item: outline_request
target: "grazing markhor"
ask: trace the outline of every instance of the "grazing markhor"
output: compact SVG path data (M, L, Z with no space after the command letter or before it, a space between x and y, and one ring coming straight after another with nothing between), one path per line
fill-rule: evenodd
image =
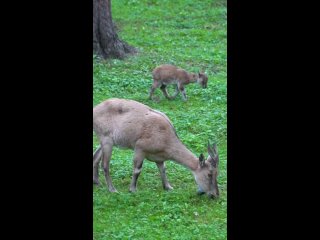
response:
M173 65L164 64L159 66L154 69L152 73L153 79L153 83L150 89L149 95L149 99L152 99L152 96L155 90L159 87L167 99L174 99L181 91L183 98L185 102L187 99L185 88L185 85L192 83L196 83L196 82L202 86L202 88L207 88L208 76L204 73L190 73L183 69L177 67ZM176 89L175 94L171 97L168 93L166 87L171 84L176 85Z
M110 192L114 192L118 191L113 186L109 171L109 164L111 157L113 146L135 150L133 159L134 165L133 174L129 190L135 193L137 186L137 180L142 168L144 158L156 163L159 169L164 189L168 190L172 189L166 177L165 160L171 160L188 168L193 174L198 187L198 194L205 193L210 197L218 197L219 195L217 180L219 158L216 144L212 145L208 144L208 157L206 161L202 153L198 159L179 139L173 126L168 117L163 113L136 101L130 100L113 98L105 101L99 104L93 108L93 129L100 141L100 145L93 155L93 182L100 185L98 173L99 163L102 158L106 182Z

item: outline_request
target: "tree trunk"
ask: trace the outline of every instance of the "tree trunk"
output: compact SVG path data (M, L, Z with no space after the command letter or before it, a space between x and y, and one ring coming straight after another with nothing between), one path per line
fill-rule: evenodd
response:
M111 0L93 0L93 52L98 55L104 58L124 58L127 54L136 52L135 48L131 47L125 42L120 40L115 30L115 27L112 20L111 9Z

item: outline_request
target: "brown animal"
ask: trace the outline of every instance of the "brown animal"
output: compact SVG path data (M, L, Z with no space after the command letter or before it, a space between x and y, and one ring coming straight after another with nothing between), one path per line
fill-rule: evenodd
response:
M129 190L132 192L136 191L137 180L142 168L144 158L155 162L160 171L163 187L166 191L172 189L166 177L165 160L171 160L188 168L193 174L198 185L198 194L206 193L211 197L215 197L219 196L219 192L217 182L217 173L219 158L216 145L210 146L208 143L208 157L206 161L202 153L199 158L190 152L179 139L172 124L167 116L163 113L152 109L144 104L131 100L113 98L105 101L99 104L93 108L93 128L100 141L100 145L93 155L93 183L100 184L98 176L98 169L101 158L103 159L103 167L105 174L106 183L110 192L116 192L111 180L109 169L109 164L111 157L113 145L122 148L134 149L134 155L133 159L134 165L133 174Z
M177 67L173 65L168 65L164 64L166 65L161 65L155 68L152 73L153 77L153 84L150 89L149 95L149 99L152 99L152 96L156 88L160 87L164 95L168 99L173 99L179 94L179 90L182 94L184 102L187 98L185 89L185 85L196 82L202 86L202 88L207 88L208 76L204 73L189 73L185 70ZM172 84L176 85L176 89L175 94L171 97L169 96L166 88L168 84Z

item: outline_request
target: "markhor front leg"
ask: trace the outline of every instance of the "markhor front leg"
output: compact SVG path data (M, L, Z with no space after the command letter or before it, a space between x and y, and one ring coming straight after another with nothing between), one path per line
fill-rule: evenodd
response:
M137 180L141 172L144 158L145 157L142 151L138 150L135 150L134 160L134 166L132 179L129 190L131 192L135 192L137 188Z
M182 94L183 100L186 101L187 101L187 98L185 89L183 85L181 83L179 86L179 90Z
M161 176L163 187L166 190L172 190L173 188L169 183L167 179L166 173L165 164L164 162L158 162L160 163L156 163L161 175Z

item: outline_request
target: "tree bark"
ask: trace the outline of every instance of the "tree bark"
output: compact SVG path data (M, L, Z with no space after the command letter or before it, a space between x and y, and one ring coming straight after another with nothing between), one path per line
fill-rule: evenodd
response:
M94 53L104 58L104 59L109 58L124 58L128 54L136 52L136 49L130 46L125 42L120 40L115 30L115 27L112 20L111 9L111 0L93 0L93 49Z

